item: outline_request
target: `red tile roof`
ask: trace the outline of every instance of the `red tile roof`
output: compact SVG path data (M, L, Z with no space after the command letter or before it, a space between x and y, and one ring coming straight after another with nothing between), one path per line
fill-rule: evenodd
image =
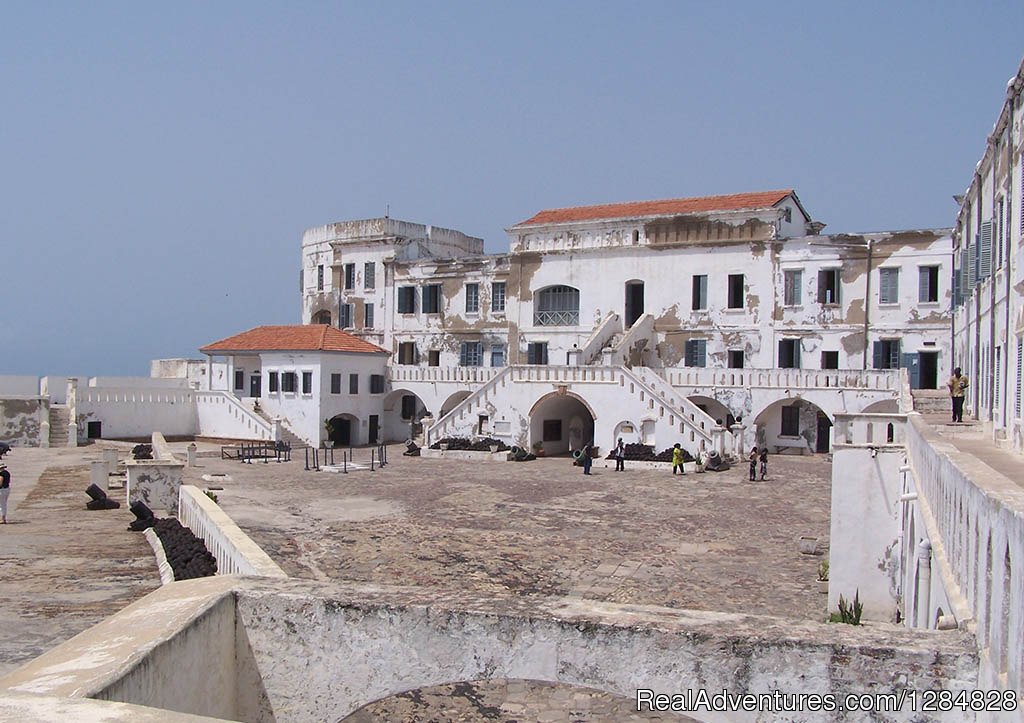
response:
M332 351L366 353L389 353L380 347L326 324L308 325L260 326L202 347L200 351L206 354L247 351Z
M531 225L622 218L628 218L763 208L772 207L795 192L791 189L689 198L621 203L542 210L531 218L517 224L513 227Z

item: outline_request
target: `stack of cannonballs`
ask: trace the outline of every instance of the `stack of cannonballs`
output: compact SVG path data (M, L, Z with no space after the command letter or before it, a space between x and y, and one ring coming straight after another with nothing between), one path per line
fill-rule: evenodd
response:
M216 559L208 550L202 540L194 535L192 531L173 518L163 518L154 520L152 528L160 540L176 580L192 579L215 575L217 571Z
M133 459L138 460L148 460L153 459L153 449L151 444L139 444L133 447L132 452Z
M631 461L672 462L673 450L672 446L659 453L655 453L652 446L638 443L625 444L625 453L624 460ZM693 457L684 449L683 455L686 462L693 461ZM607 455L606 459L610 460L615 458L614 447L611 452Z
M488 437L472 439L456 437L450 437L439 440L430 446L431 449L441 449L441 445L447 445L447 450L464 451L480 451L485 452L490 451L492 446L496 446L498 452L507 451L510 449L505 443L500 440Z

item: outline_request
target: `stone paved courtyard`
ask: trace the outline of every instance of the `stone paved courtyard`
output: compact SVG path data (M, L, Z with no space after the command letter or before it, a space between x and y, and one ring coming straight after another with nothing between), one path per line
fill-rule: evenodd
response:
M496 596L574 596L595 600L769 615L799 620L824 619L826 598L817 591L816 570L822 557L800 554L796 539L803 534L819 538L819 550L826 555L829 526L830 467L826 457L772 457L768 481L747 482L745 466L724 472L673 476L669 470L629 469L619 474L600 463L589 478L565 458L549 458L523 463L494 463L402 457L395 446L387 468L341 474L303 471L303 461L249 465L203 457L190 475L202 486L201 474L226 473L233 477L218 493L222 507L292 576L464 590ZM369 461L369 451L356 450L356 461Z

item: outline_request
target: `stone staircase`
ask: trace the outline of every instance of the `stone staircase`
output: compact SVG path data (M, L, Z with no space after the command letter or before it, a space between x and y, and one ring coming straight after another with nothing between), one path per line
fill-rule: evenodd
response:
M915 411L919 412L923 415L939 414L940 412L951 419L952 409L949 395L947 390L916 389L911 391Z
M304 447L311 446L309 442L303 439L291 431L286 419L281 418L281 441L290 445L292 449L296 449ZM273 425L273 419L265 410L260 407L255 407L250 401L244 405L252 410L255 414L269 423Z
M68 426L70 419L70 411L66 405L51 404L49 408L49 422L50 426L49 435L49 443L51 447L64 447L68 445Z

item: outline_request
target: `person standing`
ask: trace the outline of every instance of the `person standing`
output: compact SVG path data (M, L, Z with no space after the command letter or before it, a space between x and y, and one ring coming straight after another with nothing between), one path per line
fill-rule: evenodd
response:
M672 457L673 467L672 472L675 476L677 468L681 474L685 475L684 462L684 454L680 444L676 443L673 448Z
M759 456L758 449L755 445L750 452L748 457L749 463L749 481L755 481L756 479L757 465Z
M760 466L760 480L766 480L768 457L767 445L761 449L759 454Z
M5 464L0 464L0 518L2 521L0 524L7 524L7 512L10 487L11 475Z
M587 443L582 450L582 457L583 475L591 475L591 469L593 461L593 451L591 445Z
M625 446L621 437L619 438L615 447L614 454L616 461L616 466L615 471L624 471Z
M947 384L949 389L952 403L952 420L954 423L959 422L963 422L963 409L965 398L965 390L969 385L969 381L967 377L961 374L961 367L956 367Z

